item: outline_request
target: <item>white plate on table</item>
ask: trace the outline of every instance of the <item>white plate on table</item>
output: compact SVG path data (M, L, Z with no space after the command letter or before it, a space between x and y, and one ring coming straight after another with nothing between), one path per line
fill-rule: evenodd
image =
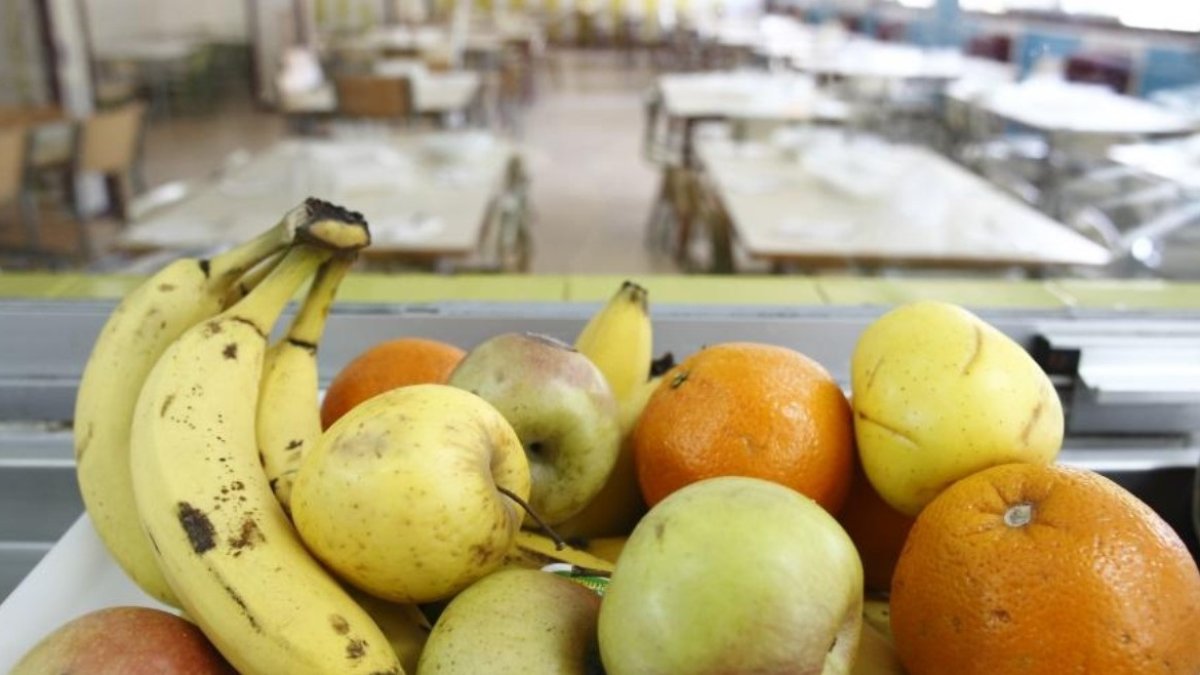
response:
M416 243L428 240L438 235L444 228L442 221L439 217L421 213L414 213L405 215L385 217L373 220L371 224L372 238L373 242L381 244L395 244Z

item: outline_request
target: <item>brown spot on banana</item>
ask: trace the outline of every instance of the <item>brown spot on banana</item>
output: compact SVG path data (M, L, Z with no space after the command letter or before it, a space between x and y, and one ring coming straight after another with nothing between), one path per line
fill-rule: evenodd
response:
M192 506L187 502L180 502L177 506L177 517L188 538L194 553L202 554L215 547L215 529L206 514Z
M350 627L346 619L342 616L338 614L332 614L329 618L331 626L338 635L346 635L349 631Z
M238 606L253 630L260 633L263 631L255 616L250 611L246 603L237 591L227 584L223 584L223 588L227 594Z
M169 394L164 400L160 408L160 417L165 417L175 398L175 394Z
M236 360L237 358L238 347L236 343L231 342L224 347L222 354L225 359L232 360Z
M353 638L348 641L346 649L347 658L352 661L356 661L362 658L366 655L366 642L361 639Z
M261 543L266 541L265 536L259 528L256 521L251 518L247 517L243 522L238 536L229 538L228 543L230 547L234 549L234 556L239 555L242 549L253 548L256 544Z

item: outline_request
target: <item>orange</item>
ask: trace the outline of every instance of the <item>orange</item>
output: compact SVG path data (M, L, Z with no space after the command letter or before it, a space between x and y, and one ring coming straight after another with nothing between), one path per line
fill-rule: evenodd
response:
M953 484L922 510L901 554L892 583L891 622L898 654L909 674L1066 675L1176 675L1200 673L1200 572L1176 532L1145 504L1108 479L1087 470L1032 464L1007 464L981 471Z
M667 373L649 400L631 437L639 482L648 505L652 506L679 488L707 478L732 475L766 479L788 486L814 499L832 514L838 512L847 494L854 460L853 431L850 407L840 388L824 368L799 352L782 347L752 343L727 343L703 348Z
M868 590L884 592L889 590L894 569L906 539L915 519L899 512L885 502L868 480L859 462L855 460L855 468L846 502L838 517L838 521L854 543L863 564L865 586Z
M443 384L466 353L460 348L440 341L418 338L399 338L374 345L351 361L335 376L327 390L321 408L322 427L327 428L356 405L374 396L398 387L419 384Z

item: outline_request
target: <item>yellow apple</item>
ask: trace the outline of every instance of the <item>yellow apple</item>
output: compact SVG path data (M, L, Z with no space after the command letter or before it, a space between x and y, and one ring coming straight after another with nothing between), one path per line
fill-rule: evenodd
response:
M897 307L869 325L858 340L851 361L852 402L856 440L866 475L883 499L900 512L914 516L949 484L990 466L1013 462L1052 463L1061 447L1065 427L1061 403L1047 375L1020 344L965 309L945 302L921 301Z
M510 425L496 409L474 394L445 385L415 385L380 394L355 407L327 430L302 462L293 490L292 507L296 528L311 551L342 579L366 592L394 602L421 603L447 598L499 567L513 546L525 512L503 489L525 501L530 495L530 472L523 447Z

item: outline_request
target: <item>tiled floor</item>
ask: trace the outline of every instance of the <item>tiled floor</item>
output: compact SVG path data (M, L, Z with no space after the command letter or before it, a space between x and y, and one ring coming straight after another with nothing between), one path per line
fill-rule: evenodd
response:
M643 90L650 81L650 72L619 67L613 54L555 54L556 67L541 76L537 99L525 113L521 138L532 181L532 202L535 211L533 273L603 273L626 274L674 271L672 260L649 252L641 242L658 174L639 157ZM281 117L247 103L231 103L215 114L152 120L147 130L144 147L145 177L150 187L173 181L202 181L235 151L258 151L287 133ZM46 246L67 255L74 251L77 243L75 222L48 203L43 210L43 240ZM20 242L20 231L9 213L0 212L0 246ZM102 250L110 245L118 226L113 220L91 224L93 236Z

